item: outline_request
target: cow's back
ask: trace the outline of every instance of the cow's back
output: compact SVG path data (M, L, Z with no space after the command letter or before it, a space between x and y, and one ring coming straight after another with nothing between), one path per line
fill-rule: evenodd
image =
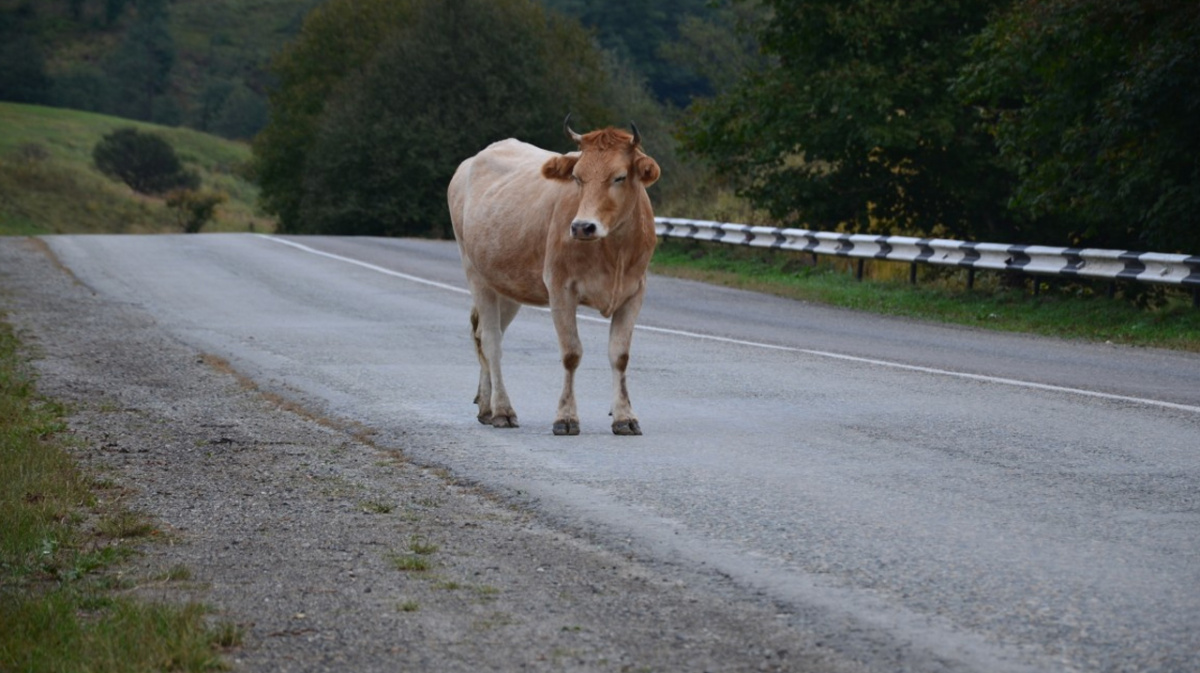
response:
M569 201L574 193L559 182L546 179L541 174L542 165L556 154L513 139L494 143L460 165L450 183L448 197L453 226L468 275L474 274L494 289L523 303L546 304L549 298L542 278L549 227L557 219L569 219L574 211Z

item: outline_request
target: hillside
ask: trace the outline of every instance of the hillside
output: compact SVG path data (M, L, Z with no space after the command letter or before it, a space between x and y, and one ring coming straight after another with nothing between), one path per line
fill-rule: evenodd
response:
M204 231L273 231L274 222L256 213L257 188L237 173L250 157L248 145L183 128L170 128L91 113L21 104L0 103L0 235L34 235L50 233L144 233L178 231L174 214L161 199L137 194L124 184L105 177L92 164L91 149L106 134L118 128L131 126L161 134L175 149L185 166L201 175L202 188L222 192L229 199L217 209L216 218L205 227Z

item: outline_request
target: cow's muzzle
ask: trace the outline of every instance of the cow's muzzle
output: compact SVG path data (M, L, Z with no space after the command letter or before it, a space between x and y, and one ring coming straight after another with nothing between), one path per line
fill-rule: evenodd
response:
M587 220L574 220L571 225L571 234L574 239L584 241L594 240L598 238L599 225L596 222Z

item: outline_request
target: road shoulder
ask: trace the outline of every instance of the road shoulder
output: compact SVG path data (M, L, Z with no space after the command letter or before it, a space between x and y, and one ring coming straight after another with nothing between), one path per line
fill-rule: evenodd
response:
M124 487L130 505L157 518L166 541L148 544L129 570L141 593L155 599L194 598L243 628L244 644L228 656L236 671L532 670L851 670L812 638L782 623L768 606L686 585L662 567L643 564L566 533L449 475L419 467L404 458L405 447L374 443L369 430L315 417L277 397L265 395L216 357L198 352L167 336L139 307L112 303L77 282L35 240L0 238L0 307L35 353L41 393L68 403L81 462ZM182 565L193 579L176 583L147 580Z

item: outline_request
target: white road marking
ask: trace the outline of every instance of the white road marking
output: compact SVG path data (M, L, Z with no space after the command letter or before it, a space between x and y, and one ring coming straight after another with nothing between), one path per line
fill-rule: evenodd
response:
M642 331L770 350L798 353L819 357L860 363L883 367L1011 386L1072 394L1096 398L1140 404L1200 414L1200 407L1152 399L1133 397L1041 383L940 369L823 351L764 343L659 327L637 325L635 329ZM260 234L260 238L289 246L308 253L342 262L401 279L462 294L471 294L468 289L399 272L348 257L326 252L298 243L284 239ZM581 314L578 320L607 324L609 320ZM546 307L531 307L544 312L550 312Z

